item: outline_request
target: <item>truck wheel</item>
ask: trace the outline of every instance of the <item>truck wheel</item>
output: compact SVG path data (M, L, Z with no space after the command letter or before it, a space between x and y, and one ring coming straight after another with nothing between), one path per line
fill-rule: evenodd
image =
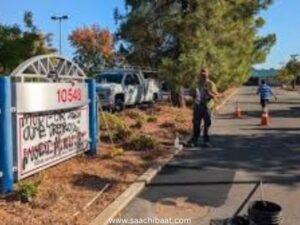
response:
M125 106L124 101L122 98L117 98L115 101L115 107L114 107L116 112L120 112L120 111L124 110Z

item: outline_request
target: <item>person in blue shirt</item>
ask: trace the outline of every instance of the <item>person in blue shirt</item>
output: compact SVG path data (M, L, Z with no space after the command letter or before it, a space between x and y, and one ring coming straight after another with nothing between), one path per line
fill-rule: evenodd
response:
M263 81L262 79L261 84L258 89L256 93L260 95L260 100L261 106L263 111L267 109L267 104L268 104L274 95L275 99L276 101L277 99L277 98L273 92L271 87L267 84L266 83L264 79Z

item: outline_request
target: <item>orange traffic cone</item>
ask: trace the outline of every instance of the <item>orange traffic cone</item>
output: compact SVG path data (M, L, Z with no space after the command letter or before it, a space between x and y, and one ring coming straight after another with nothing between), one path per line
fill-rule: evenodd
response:
M242 113L240 107L239 108L239 104L240 103L236 102L235 116L235 118L239 118L242 117Z
M270 119L269 114L267 110L265 110L262 112L261 121L261 125L265 126L269 126L270 124Z

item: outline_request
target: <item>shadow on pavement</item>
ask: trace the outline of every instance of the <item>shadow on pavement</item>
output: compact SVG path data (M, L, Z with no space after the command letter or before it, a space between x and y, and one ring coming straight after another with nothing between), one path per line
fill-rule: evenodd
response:
M282 132L283 131L288 132L299 131L300 133L300 128L296 127L257 127L256 125L256 128L241 128L241 130L250 130L254 131L252 130L263 131L278 131Z
M229 135L216 135L212 137L214 145L212 149L200 149L197 151L184 151L179 155L166 167L161 172L140 196L142 198L155 203L164 199L172 198L173 199L185 197L188 202L214 207L218 207L223 205L227 197L232 185L242 185L253 184L261 180L265 183L274 183L285 186L295 186L300 184L300 175L296 175L293 172L300 169L300 157L299 134L285 134L280 130L276 133L268 133L249 136ZM244 181L238 181L234 180L235 174L237 170L242 170L256 175L255 178Z
M269 102L269 105L298 105L298 106L300 105L300 101L295 101L295 99L294 99L290 101L277 101L271 100L271 102ZM256 97L256 101L243 101L241 102L241 106L250 105L257 105L258 108L260 105L260 101L259 97Z
M288 101L277 101L272 104L280 105L284 104L289 105L298 105L299 106L300 105L300 101L295 101L295 99Z
M285 109L280 110L276 109L271 109L269 112L269 113L271 117L282 118L299 118L300 116L300 107L289 107L289 109L283 110ZM245 117L252 117L257 118L261 117L262 111L260 110L250 110L244 111L242 110L244 118ZM227 113L225 114L217 114L216 118L221 119L230 119L234 118L233 113Z
M223 205L227 197L227 195L230 190L235 173L234 171L227 171L212 169L198 170L200 169L186 168L184 169L173 166L166 166L162 171L153 181L146 190L140 197L148 200L152 202L157 202L162 200L172 198L170 199L186 198L186 202L202 205L217 207ZM212 182L219 180L223 180L230 181L222 184L216 185ZM189 185L189 182L199 182L200 180L203 184ZM164 185L162 184L167 181L170 185ZM206 182L206 185L203 183Z
M288 107L290 108L285 110L271 109L269 112L269 113L271 117L284 118L299 118L300 116L300 107ZM261 110L256 110L254 111L247 111L246 115L250 117L260 117L262 112Z
M250 172L264 174L264 172L272 172L272 178L284 179L291 178L292 183L298 183L300 180L295 180L293 172L300 169L300 157L299 134L283 133L280 129L278 132L272 133L268 133L245 136L231 135L217 136L213 136L214 148L210 149L201 150L195 154L192 152L185 152L177 157L175 161L176 165L195 166L200 169L211 168L233 170L244 170ZM262 175L261 179L267 179L268 177ZM229 142L231 146L227 146Z

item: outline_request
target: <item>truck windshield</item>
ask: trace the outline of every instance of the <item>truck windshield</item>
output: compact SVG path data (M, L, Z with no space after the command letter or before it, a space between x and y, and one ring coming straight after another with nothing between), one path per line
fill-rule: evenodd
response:
M124 74L103 74L98 76L97 75L96 81L99 83L114 83L121 84Z

